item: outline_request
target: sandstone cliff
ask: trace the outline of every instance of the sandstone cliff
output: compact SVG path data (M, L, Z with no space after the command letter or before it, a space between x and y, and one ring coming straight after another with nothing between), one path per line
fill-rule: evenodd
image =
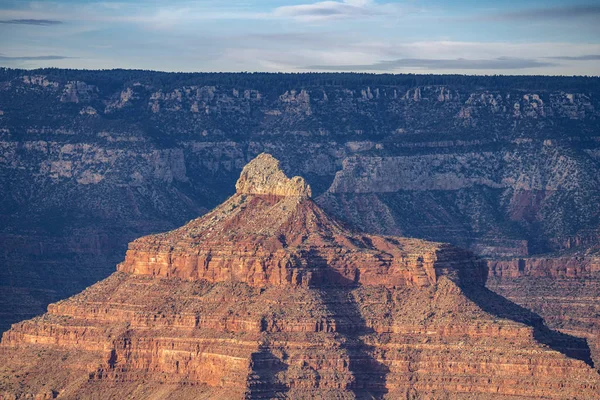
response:
M217 206L231 194L242 167L262 151L275 155L288 175L302 175L311 187L316 202L327 212L365 231L449 242L487 257L525 259L552 251L584 252L599 243L600 86L598 78L521 77L375 76L343 74L171 74L137 71L0 70L0 321L0 332L9 328L10 324L43 313L47 304L71 295L109 275L125 253L128 242L139 236L173 229ZM577 277L561 281L562 293L577 292ZM539 290L522 302L543 304L542 284ZM586 295L590 303L597 304L596 297Z
M448 245L415 239L354 233L326 215L310 198L310 190L301 178L286 178L274 157L262 154L244 168L234 195L206 215L170 232L143 237L131 243L118 272L73 297L50 305L45 315L16 324L3 335L0 351L0 392L4 397L113 398L318 398L505 399L548 399L595 398L600 394L600 382L585 341L549 330L538 316L485 289L485 264L470 253Z

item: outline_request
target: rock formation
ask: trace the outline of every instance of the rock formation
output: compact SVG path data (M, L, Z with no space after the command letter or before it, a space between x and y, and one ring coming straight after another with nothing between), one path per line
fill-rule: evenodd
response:
M299 176L288 180L273 157L262 153L244 168L236 186L237 192L214 210L174 231L140 238L132 243L116 273L73 297L50 305L45 315L16 324L3 335L0 351L0 394L6 398L216 398L295 398L351 399L355 398L466 399L535 399L599 398L600 382L585 341L549 330L538 316L485 289L486 265L468 252L447 245L414 239L353 233L327 215L310 199L311 189Z
M533 311L543 317L550 328L587 339L594 354L594 360L600 360L600 256L591 254L586 256L536 257L517 259L488 261L489 273L487 284L489 288L516 303Z
M280 168L279 161L275 159L269 154L264 153L259 155L255 161L245 166L239 179L236 184L236 193L254 195L301 197L311 197L312 191L303 178L299 177L288 178Z
M181 74L140 71L17 70L0 68L0 195L0 331L5 331L11 324L43 313L49 303L63 299L110 275L131 240L152 233L173 229L217 206L234 193L234 185L244 164L262 152L274 154L290 176L301 175L310 183L315 201L330 215L344 219L364 231L447 242L490 258L507 257L525 258L555 251L570 250L600 243L600 79L589 77L493 77L327 74Z

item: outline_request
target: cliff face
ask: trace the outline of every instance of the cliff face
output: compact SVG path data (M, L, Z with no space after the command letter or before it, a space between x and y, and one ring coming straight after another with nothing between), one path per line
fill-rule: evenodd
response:
M352 233L326 215L310 198L310 188L299 177L288 179L278 167L278 161L263 153L244 168L235 194L216 209L172 232L144 237L131 243L125 259L113 275L73 297L50 305L45 315L17 324L4 333L0 347L0 395L9 398L44 397L75 398L101 396L136 398L292 398L436 398L461 399L471 396L500 400L509 397L567 399L575 397L594 398L600 393L600 375L593 369L591 355L585 341L549 330L538 316L485 289L485 265L468 252L447 245L413 239Z
M19 320L43 312L46 304L74 293L108 275L126 252L126 243L139 236L172 229L220 204L232 191L243 165L264 150L277 156L286 172L306 177L317 203L328 212L371 233L395 234L449 242L488 256L524 257L552 250L583 249L598 243L600 132L598 79L570 78L384 77L352 75L166 74L137 71L0 71L0 219L0 331Z
M527 146L509 146L492 151L467 151L462 153L410 155L383 157L356 156L346 159L328 191L320 199L320 204L338 215L361 223L373 230L381 232L399 232L420 237L434 237L470 248L482 255L493 257L522 256L546 250L562 250L593 245L598 242L598 190L600 186L598 164L595 160L573 154L571 150L548 141L534 148ZM578 231L575 235L567 233Z
M600 258L596 255L583 256L535 257L520 259L487 262L489 269L488 287L508 299L541 315L550 327L588 340L596 357L600 356Z

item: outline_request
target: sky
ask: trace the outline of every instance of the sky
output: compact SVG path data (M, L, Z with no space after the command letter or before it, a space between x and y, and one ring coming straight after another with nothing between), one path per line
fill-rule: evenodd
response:
M526 75L600 75L600 1L516 0L325 0L253 0L0 0L0 66L19 68L51 67L97 69L122 68L170 71L264 71L268 72L345 71L381 73L444 73Z

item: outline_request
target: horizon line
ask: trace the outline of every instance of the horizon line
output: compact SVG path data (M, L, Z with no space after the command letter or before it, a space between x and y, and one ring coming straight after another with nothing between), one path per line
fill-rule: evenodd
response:
M477 77L523 77L574 78L600 78L600 75L575 75L553 74L498 74L456 73L427 73L405 72L398 73L390 72L339 71L301 71L295 72L285 71L203 71L175 71L134 68L99 68L95 69L79 68L46 67L26 68L16 68L0 65L0 70L21 71L54 70L92 72L126 71L171 74L239 74L288 75L316 74L323 75L359 75L382 76L454 76Z

